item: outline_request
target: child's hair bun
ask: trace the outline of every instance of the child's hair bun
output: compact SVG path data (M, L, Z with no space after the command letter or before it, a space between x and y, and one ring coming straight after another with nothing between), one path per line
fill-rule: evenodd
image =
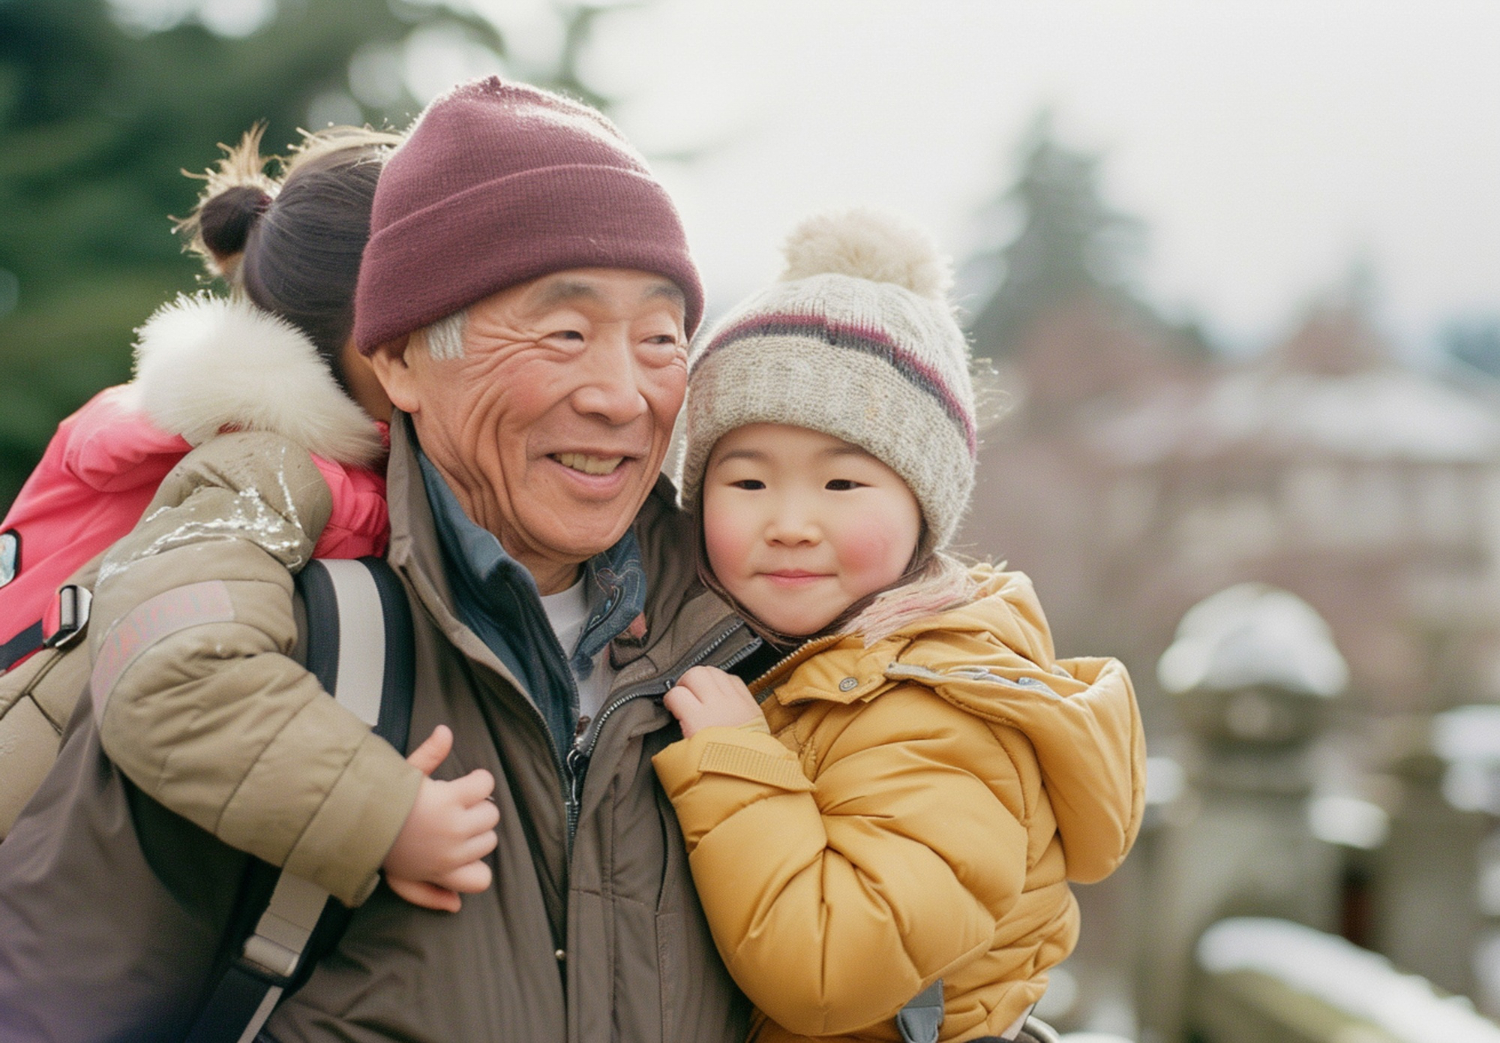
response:
M260 122L246 132L236 146L219 145L225 154L215 166L200 174L184 172L187 176L206 182L193 212L176 223L176 230L187 239L189 249L200 255L211 275L233 280L240 265L251 231L270 205L278 189L278 183L266 173L267 159L260 156L259 145L266 126Z
M271 203L271 196L259 186L247 185L235 185L204 199L198 213L199 234L204 245L221 271L229 267L232 259L244 250L250 230L256 221Z
M781 280L793 281L821 274L838 274L901 286L920 296L944 302L953 284L952 264L942 253L926 230L898 216L866 207L817 215L801 223L788 238L783 250L788 264Z

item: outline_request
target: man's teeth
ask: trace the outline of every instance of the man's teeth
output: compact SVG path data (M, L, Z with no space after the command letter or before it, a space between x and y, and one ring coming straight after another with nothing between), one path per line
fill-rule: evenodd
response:
M600 457L577 453L563 453L556 456L557 461L567 467L592 475L601 475L608 474L615 470L624 460L624 456L606 457Z

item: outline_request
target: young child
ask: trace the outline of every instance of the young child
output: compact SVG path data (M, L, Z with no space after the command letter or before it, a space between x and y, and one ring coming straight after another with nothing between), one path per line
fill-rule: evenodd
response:
M206 190L183 228L211 271L231 283L231 297L185 296L161 309L139 330L133 383L102 392L64 423L5 521L18 540L21 560L12 587L0 590L4 619L22 618L82 564L111 544L98 569L90 638L95 647L111 632L113 606L187 545L212 544L180 582L235 581L239 555L272 555L294 572L311 556L348 558L384 553L389 531L383 470L389 402L352 340L354 288L379 171L400 136L345 126L306 135L277 180L266 176L255 129L208 174ZM172 681L133 669L94 695L105 752L151 797L232 845L312 880L351 906L369 896L382 866L391 887L409 901L435 909L457 909L460 892L487 888L495 817L488 772L446 783L425 777L447 756L452 736L441 728L406 760L332 699L282 648L259 644L267 630L296 631L289 600L277 607L261 598L259 628L217 654L242 660L219 686L197 682L185 707ZM293 754L301 768L290 774L272 769Z
M1041 608L1025 576L979 565L967 571L945 553L973 486L976 431L966 343L946 299L948 268L923 233L885 215L858 211L810 219L791 236L783 279L743 303L696 349L689 376L682 500L701 517L707 578L784 657L751 687L710 667L690 669L664 699L685 735L654 758L655 768L679 816L704 910L728 970L757 1007L751 1039L892 1040L906 1038L897 1013L931 986L942 998L942 1040L1016 1039L1055 965L1075 946L1079 913L1066 881L1098 881L1121 863L1136 836L1143 805L1144 743L1129 676L1114 659L1056 659Z
M281 184L263 175L257 128L209 174L209 187L183 227L211 273L230 279L241 288L233 297L183 296L161 308L138 330L133 381L103 390L63 421L0 526L9 565L0 578L0 671L42 648L42 636L56 627L54 592L80 567L132 529L168 472L194 447L224 430L273 431L306 448L334 490L334 513L318 540L316 556L349 558L384 552L388 527L384 502L383 433L375 418L390 412L361 355L342 351L352 320L352 288L380 159L400 138L353 128L334 128L308 137L291 160ZM317 245L316 263L271 278L271 269Z

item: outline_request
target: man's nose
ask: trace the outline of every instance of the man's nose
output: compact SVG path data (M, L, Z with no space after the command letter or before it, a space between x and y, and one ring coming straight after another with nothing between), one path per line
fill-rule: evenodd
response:
M649 403L644 393L642 371L630 348L629 340L623 334L597 337L574 364L582 367L578 388L574 395L575 406L581 413L600 417L613 425L629 423L649 411Z

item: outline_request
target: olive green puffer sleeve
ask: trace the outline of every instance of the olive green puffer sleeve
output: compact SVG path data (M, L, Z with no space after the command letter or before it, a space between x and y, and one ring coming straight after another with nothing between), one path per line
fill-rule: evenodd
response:
M232 845L317 884L348 905L359 904L375 889L380 865L414 804L422 774L322 689L315 678L292 657L298 634L293 605L293 572L304 566L332 508L328 486L304 449L275 435L244 433L218 436L188 455L166 479L138 527L106 554L95 593L90 633L94 662L91 688L106 753L151 797Z

